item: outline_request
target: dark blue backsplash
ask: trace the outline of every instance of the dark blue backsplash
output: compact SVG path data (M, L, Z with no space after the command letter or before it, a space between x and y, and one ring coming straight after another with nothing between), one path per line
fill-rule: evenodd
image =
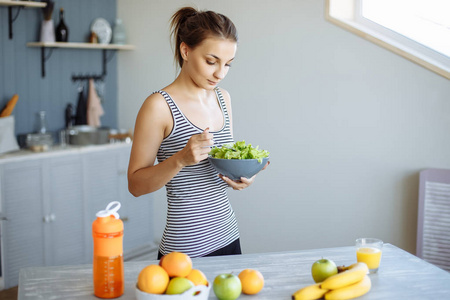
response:
M43 15L40 8L26 8L21 10L19 15L13 24L13 39L9 40L8 25L8 7L0 6L0 111L14 94L19 94L19 99L13 113L15 117L15 129L16 135L35 131L36 113L42 110L47 112L48 130L57 131L65 127L64 111L68 103L72 103L75 109L78 98L78 83L72 81L72 75L87 74L102 74L102 50L82 49L54 49L46 63L46 78L41 78L41 49L27 47L26 43L39 41L40 28ZM62 6L65 11L65 21L69 29L69 42L87 42L89 37L91 22L99 17L106 19L113 27L116 16L116 0L54 0L53 19L56 27L59 22L59 10ZM106 53L111 59L107 65L107 75L104 81L105 87L103 106L105 113L101 118L102 126L117 128L117 54L110 50ZM82 82L87 93L87 82ZM18 9L13 8L13 17ZM47 56L51 50L47 48L46 52Z

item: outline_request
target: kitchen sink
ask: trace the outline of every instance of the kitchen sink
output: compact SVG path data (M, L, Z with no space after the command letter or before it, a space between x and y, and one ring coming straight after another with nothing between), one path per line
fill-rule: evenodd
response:
M78 125L68 128L67 131L68 143L72 145L77 145L81 146L88 145L96 145L105 144L109 143L109 139L110 129L105 127L96 128L92 126L86 125Z

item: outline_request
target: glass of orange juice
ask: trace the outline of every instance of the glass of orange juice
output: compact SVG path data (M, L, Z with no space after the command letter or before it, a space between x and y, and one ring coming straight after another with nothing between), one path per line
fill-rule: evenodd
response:
M366 263L369 269L369 273L377 273L381 259L382 249L383 245L383 241L379 239L371 238L360 238L356 240L356 251L357 261Z

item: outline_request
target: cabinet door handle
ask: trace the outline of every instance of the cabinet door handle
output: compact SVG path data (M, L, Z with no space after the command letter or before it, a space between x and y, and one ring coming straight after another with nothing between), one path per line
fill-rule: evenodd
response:
M7 221L10 220L6 217L0 214L0 221Z
M56 215L53 213L50 214L43 217L43 221L44 223L48 223L52 222L56 220Z
M124 222L126 222L130 219L128 217L124 217L120 219Z

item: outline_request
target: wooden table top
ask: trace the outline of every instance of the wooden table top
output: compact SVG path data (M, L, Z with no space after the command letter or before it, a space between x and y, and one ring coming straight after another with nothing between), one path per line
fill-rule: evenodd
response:
M337 265L350 265L356 261L355 247L339 247L331 248L271 253L259 253L228 256L193 258L194 267L203 271L211 283L218 274L232 272L237 275L244 269L251 268L259 270L265 278L265 286L259 294L250 296L242 294L238 299L267 300L290 300L292 293L303 287L314 283L311 274L311 266L313 262L323 257L333 260ZM377 274L371 274L372 287L371 292L357 299L365 300L374 299L450 299L450 273L435 266L393 245L385 244L383 249L382 260ZM72 266L38 267L25 268L20 270L18 300L33 299L98 299L93 295L92 274L92 265L78 265ZM138 262L125 262L125 292L119 299L136 299L134 287L140 270L150 264L158 264L157 260ZM208 299L217 299L212 289Z

